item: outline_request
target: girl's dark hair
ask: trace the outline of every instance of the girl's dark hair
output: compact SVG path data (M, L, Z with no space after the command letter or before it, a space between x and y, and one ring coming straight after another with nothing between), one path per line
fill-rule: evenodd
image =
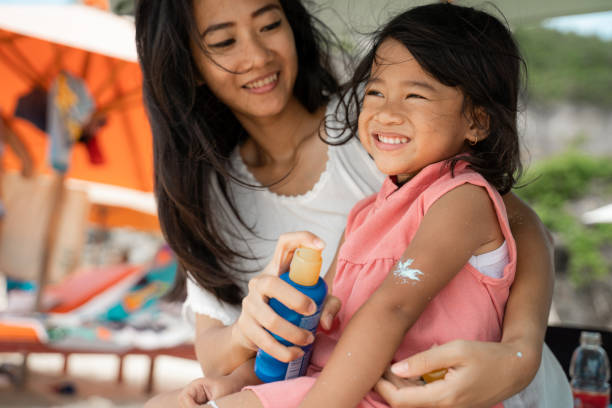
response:
M372 65L377 61L376 52L382 42L389 38L395 39L406 47L423 69L442 84L460 89L465 96L464 112L472 118L476 124L488 130L488 137L469 147L469 155L460 155L447 161L453 171L459 159L468 162L470 167L481 174L502 194L509 192L522 172L517 125L518 99L522 84L522 72L526 72L524 61L509 29L496 18L482 11L446 3L438 3L414 8L395 17L374 35L372 48L358 65L354 75L343 91L343 103L339 104L336 116L344 123L349 135L333 144L341 144L356 135L364 85L369 79ZM484 123L478 111L486 113L488 123Z
M236 234L224 214L220 214L221 202L227 203L232 216L244 225L228 192L228 183L239 182L230 173L230 153L249 136L231 111L210 90L204 83L193 56L191 44L200 44L200 37L194 15L192 0L139 0L135 11L137 51L143 74L143 94L153 134L155 191L162 233L180 262L174 286L168 297L175 300L184 298L186 271L203 288L214 294L218 299L231 304L239 304L244 295L237 283L245 271L237 267L237 260L251 258L232 249L225 239ZM279 0L294 34L298 58L298 73L293 93L308 111L313 112L327 103L330 95L338 91L338 84L331 68L329 30L309 13L301 0ZM222 194L215 193L211 184L214 180L218 182Z

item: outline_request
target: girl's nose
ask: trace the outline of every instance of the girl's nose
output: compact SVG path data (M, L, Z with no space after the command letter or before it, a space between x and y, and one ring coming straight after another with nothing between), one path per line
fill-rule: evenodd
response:
M404 120L401 114L395 109L387 104L383 107L376 113L375 118L379 123L386 125L401 125Z

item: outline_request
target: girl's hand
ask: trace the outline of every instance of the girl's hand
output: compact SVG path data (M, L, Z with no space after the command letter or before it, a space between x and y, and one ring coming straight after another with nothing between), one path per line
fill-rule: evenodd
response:
M275 298L292 310L304 315L311 315L315 313L317 308L315 303L309 298L279 278L280 274L288 270L290 262L296 249L302 246L320 250L324 248L324 243L312 233L306 232L295 232L281 235L271 262L265 268L262 273L250 280L248 287L249 292L243 300L241 315L233 327L232 337L244 348L255 352L260 348L278 360L285 362L293 361L304 354L300 347L287 347L278 342L270 333L271 332L294 344L302 346L308 345L314 341L314 337L309 331L297 327L278 315L268 304L269 298Z
M177 398L179 407L182 408L194 408L202 405L214 398L211 394L210 385L210 378L199 378L194 380L181 390Z
M198 407L212 400L217 399L229 394L240 391L242 384L237 385L231 380L230 375L217 378L211 378L205 377L194 380L179 392L178 398L179 408L193 408Z
M515 373L521 370L529 371L531 353L505 343L484 342L456 340L417 354L392 366L392 373L403 378L418 378L422 375L441 368L450 368L445 378L422 386L409 386L383 378L377 384L375 389L393 408L432 407L490 407L508 398L517 392L513 384L505 379L516 377Z

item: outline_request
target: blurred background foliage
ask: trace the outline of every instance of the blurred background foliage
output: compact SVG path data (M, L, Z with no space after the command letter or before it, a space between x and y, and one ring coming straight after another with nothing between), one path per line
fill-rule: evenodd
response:
M612 202L612 157L606 156L597 157L580 151L580 141L590 135L576 135L576 143L563 154L538 160L528 170L521 181L523 186L514 191L531 205L555 236L557 246L567 253L567 263L561 267L569 273L572 282L579 287L609 275L612 265L609 254L612 247L612 224L584 225L574 204L589 196L608 197L608 203ZM572 33L566 33L540 26L533 27L516 27L515 34L527 63L528 77L527 107L546 108L562 103L577 105L591 105L606 111L612 109L612 41L593 36L585 36Z
M607 276L612 265L605 255L605 251L612 243L612 224L585 225L572 209L571 203L579 200L589 194L601 194L612 197L612 160L608 157L592 157L572 148L565 153L539 162L530 168L522 180L523 186L515 190L520 197L529 202L547 227L555 234L559 244L567 250L567 269L573 282L579 286L589 283L595 279Z
M564 33L559 31L538 26L539 27L519 27L515 30L515 34L527 63L528 69L528 87L529 103L533 102L545 105L561 101L565 101L573 103L586 103L608 108L612 108L612 41L607 41L595 36L584 36L572 33Z

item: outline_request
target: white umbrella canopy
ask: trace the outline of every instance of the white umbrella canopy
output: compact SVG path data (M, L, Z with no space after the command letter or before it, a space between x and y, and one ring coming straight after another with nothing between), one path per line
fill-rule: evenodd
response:
M136 63L137 59L133 18L129 17L123 17L91 7L78 4L47 4L51 1L44 2L38 1L0 1L0 28L9 31L57 43Z
M0 28L62 44L130 61L137 61L133 19L129 17L121 17L87 6L76 4L76 0L0 0ZM433 2L429 0L315 0L321 18L342 38L349 38L355 35L354 31L363 32L372 31L394 14L409 7ZM552 17L612 10L612 0L546 0L542 1L524 0L496 0L485 2L481 0L457 0L455 4L490 7L487 3L492 3L499 8L508 20L513 24L531 23ZM96 30L95 27L104 27L104 30Z
M436 2L431 0L316 0L322 20L328 24L341 39L349 39L358 36L355 32L364 33L370 32L379 27L392 16L411 7ZM496 13L495 6L501 11L511 25L535 23L548 18L570 15L598 12L612 10L612 0L537 0L457 0L452 3L459 5L473 6Z

